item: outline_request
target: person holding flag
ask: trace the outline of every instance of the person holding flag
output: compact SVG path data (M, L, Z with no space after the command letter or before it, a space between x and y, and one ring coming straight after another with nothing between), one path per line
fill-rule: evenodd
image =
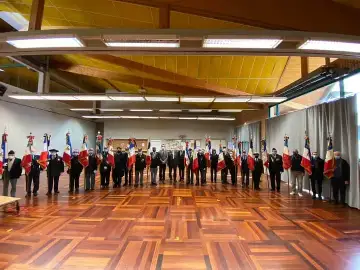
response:
M109 152L108 148L105 147L103 153L103 157L102 161L100 165L100 169L101 184L101 188L108 188L109 186L110 180L110 176L113 165L113 162L111 165L109 162L108 156L110 152ZM111 149L112 154L113 156L113 153ZM112 159L113 161L115 160L113 159Z
M199 174L198 169L199 171L198 153L198 149L194 149L192 156L193 160L192 168L193 172L195 175L196 179L196 183L200 182L199 181Z
M219 155L218 163L217 167L217 171L221 171L221 178L222 184L228 184L227 179L228 172L228 168L226 166L226 160L227 150L225 146L222 149L222 150Z
M59 157L57 153L59 152L59 151L55 149L51 149L49 150L50 154L50 160L47 167L48 185L48 189L47 196L51 196L53 188L54 188L54 192L56 196L59 193L58 186L60 176L64 171L64 163L61 157Z
M31 132L29 136L27 136L28 140L27 146L25 150L25 153L23 157L21 162L21 166L24 168L26 176L26 189L27 191L28 176L31 170L32 158L32 150L35 137L33 136Z
M211 159L211 183L216 183L217 173L217 168L218 164L219 156L216 152L216 149L214 149L212 150Z
M275 191L275 188L278 190L276 191L279 192L280 192L281 180L281 174L283 171L283 165L282 156L277 154L277 152L276 148L273 148L272 151L272 155L270 155L269 162L269 167L271 186L271 191ZM276 183L276 187L275 187L275 183Z
M125 171L125 181L124 186L130 185L131 187L132 183L132 179L133 167L136 161L136 154L135 149L137 146L135 138L129 138L128 153L127 167ZM128 174L128 180L126 177Z
M311 160L310 142L309 138L305 132L305 144L301 161L301 165L304 169L306 173L307 173L310 177L312 173Z
M192 150L191 148L187 148L186 155L188 156L187 160L185 157L185 159L187 166L187 180L186 184L189 185L193 185L194 176L193 167L193 157Z
M95 188L95 179L98 165L96 156L93 148L90 148L88 151L88 166L85 167L85 176L86 184L85 191L94 190Z
M317 152L313 152L312 155L311 161L312 167L312 175L310 176L313 196L312 194L312 199L316 199L316 194L318 195L318 199L322 201L322 185L325 172L324 171L324 160L320 158ZM329 152L329 147L331 147L331 151L332 149L332 144L328 146L328 150ZM317 184L317 188L316 190L316 186ZM333 152L332 155L333 157Z
M176 152L175 162L175 166L177 166L179 170L179 174L180 182L183 182L185 177L185 163L184 163L186 151L183 150L183 146L181 144L179 151ZM174 176L174 180L176 183L176 170L175 168Z
M76 194L77 193L79 192L79 180L82 170L83 172L83 167L81 163L79 161L79 151L78 149L74 149L72 158L71 159L71 165L68 170L67 173L68 173L70 177L69 182L69 193L73 193L75 189Z
M335 168L335 161L333 147L332 138L329 134L328 141L328 146L325 161L324 168L324 172L323 174L329 179L331 179L333 177Z
M110 137L107 141L107 147L108 151L107 156L107 162L109 165L110 166L114 169L115 165L115 160L113 146L113 139Z
M346 189L347 187L350 183L350 168L349 164L346 160L341 157L341 153L339 151L335 151L334 153L335 161L335 165L333 177L331 179L331 183L333 192L334 202L336 204L338 204L339 193L340 191L340 201L343 206L347 205L346 204Z

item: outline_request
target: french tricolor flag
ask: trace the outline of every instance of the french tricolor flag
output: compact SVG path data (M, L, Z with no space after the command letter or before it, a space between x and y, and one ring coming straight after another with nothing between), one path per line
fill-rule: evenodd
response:
M184 159L184 163L185 167L188 167L190 163L189 150L189 142L186 142L185 154Z
M222 152L220 152L218 160L217 169L217 171L220 171L226 168L226 165L224 157L224 153Z
M263 165L268 168L269 166L269 162L267 148L267 144L265 138L263 141L263 150L262 157Z
M195 171L199 168L198 157L198 149L194 149L193 154L193 171Z
M7 159L7 136L6 129L2 135L2 140L0 152L0 173L2 176L3 172L3 164L4 164L6 159Z
M135 151L136 143L135 139L129 139L129 153L128 164L128 168L130 168L134 165L136 160Z
M291 157L289 151L288 145L289 137L285 135L284 139L284 143L283 158L283 167L286 171L287 170L291 168Z
M85 169L89 164L88 156L89 157L87 146L87 139L88 139L87 135L84 135L83 140L83 142L80 153L79 154L79 161Z
M43 146L43 150L40 155L38 162L41 167L43 170L46 169L47 165L48 157L48 151L50 144L50 134L49 136L46 132L43 137L44 137Z
M148 147L146 158L146 164L147 166L151 165L151 156L150 151L151 145L150 140L149 138Z
M66 167L71 168L71 161L72 151L70 135L69 131L66 135L66 146L63 153L63 162L68 166Z
M253 171L255 168L255 162L253 152L253 141L251 137L250 141L250 145L248 155L247 161L249 170Z
M328 139L328 147L325 160L324 169L324 174L327 178L331 179L334 175L335 166L334 153L333 148L332 139L330 136Z
M301 164L301 165L305 170L308 174L309 175L313 174L312 173L311 160L310 143L309 138L308 136L305 136L305 145L302 157Z

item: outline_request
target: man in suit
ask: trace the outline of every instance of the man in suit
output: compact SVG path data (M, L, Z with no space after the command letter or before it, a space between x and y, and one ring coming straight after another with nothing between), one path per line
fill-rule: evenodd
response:
M165 146L166 145L162 144L161 149L159 152L160 163L159 174L159 181L162 183L166 182L165 181L165 177L166 165L168 161L168 153L165 148Z
M281 156L277 154L277 150L274 148L272 149L272 153L269 157L269 168L271 184L271 190L274 191L275 191L275 181L276 183L276 188L278 192L280 192L281 174L283 171L283 165L282 158Z
M227 160L229 156L228 157L228 152L226 147L223 147L223 153L224 159L226 166L225 168L221 170L221 178L222 184L229 184L227 180L228 173Z
M139 148L136 156L135 167L135 187L138 187L139 183L139 179L140 181L140 186L143 186L143 172L146 167L146 157L143 153L141 148Z
M217 173L217 167L219 155L217 154L215 149L212 150L211 159L211 181L212 183L216 183Z
M90 148L88 152L89 153L89 157L88 158L89 164L85 169L85 174L86 186L85 191L94 190L95 186L95 178L97 171L97 161L94 153L94 149L92 148Z
M78 158L79 154L79 150L75 149L74 151L73 149L73 156L71 160L71 167L68 171L69 175L70 173L69 193L71 193L75 191L76 192L79 192L79 180L83 167Z
M114 156L115 166L113 170L112 169L113 187L114 188L120 187L122 178L124 176L125 172L125 168L123 167L122 160L122 149L119 147L117 147L117 150Z
M176 152L170 150L168 154L168 161L169 175L170 181L172 181L174 177L174 182L176 182L176 172L177 164L175 163L176 157Z
M185 151L183 150L183 146L181 146L179 151L177 153L177 164L179 168L179 173L180 181L183 182L184 180L185 166L184 162L185 156Z
M16 197L16 186L17 182L21 175L22 174L21 159L15 157L15 152L11 149L8 153L8 159L6 159L4 164L3 167L4 170L3 175L3 196L8 196L8 192L9 182L11 186L11 188L10 193L11 197Z
M311 161L312 167L312 175L310 176L313 194L312 199L316 199L316 194L318 194L318 199L322 201L322 186L324 175L324 160L320 158L317 152L313 152L312 155ZM316 186L317 184L317 188L316 190Z
M122 178L124 175L125 177L125 181L123 186L127 186L132 184L132 167L130 171L128 167L129 152L128 148L124 148L126 149L121 149L120 158L120 163L119 186L121 186Z
M32 152L32 158L31 169L29 174L26 179L27 179L28 182L26 186L27 188L27 193L25 197L31 197L31 186L33 182L33 194L35 198L38 194L39 186L39 181L41 168L39 163L38 162L40 157L39 155L35 155L33 151Z
M193 185L194 176L193 169L193 164L192 149L190 148L188 149L189 159L189 164L187 168L187 180L186 184L190 184Z
M150 170L151 174L151 184L152 186L156 186L157 184L157 180L156 180L158 168L160 160L159 159L159 155L156 151L156 147L153 147L152 150L151 154L150 152L151 158Z
M50 160L47 168L48 184L48 191L46 195L50 196L51 194L52 196L52 191L54 188L54 191L55 195L59 193L58 187L60 174L64 172L64 164L62 158L58 156L58 150L54 149L52 149L48 152L50 152Z
M246 150L242 152L241 161L241 171L242 187L249 187L249 170L247 156Z
M234 157L234 150L230 150L229 152L228 150L228 155L227 162L228 162L227 166L229 170L231 178L231 182L233 186L236 186L237 182L236 175L236 169Z
M198 154L198 161L199 167L198 172L200 175L201 180L201 184L202 186L206 185L206 177L207 161L204 154L205 150L203 149L201 149ZM198 186L199 184L199 177L197 177L196 185Z
M339 151L335 151L337 152L334 152L335 160L335 166L334 175L331 179L331 183L333 190L334 203L338 205L339 193L340 191L340 200L341 204L345 206L346 204L346 189L347 187L350 183L350 167L347 161L343 159L342 160L341 154Z
M259 153L254 153L254 169L252 172L253 182L254 180L254 186L255 190L260 190L260 185L259 187L261 176L264 172L263 162L261 158L259 158Z
M109 186L110 178L110 174L112 169L110 164L108 163L107 158L108 152L106 148L105 147L102 161L100 165L100 169L101 185L102 188L106 188Z

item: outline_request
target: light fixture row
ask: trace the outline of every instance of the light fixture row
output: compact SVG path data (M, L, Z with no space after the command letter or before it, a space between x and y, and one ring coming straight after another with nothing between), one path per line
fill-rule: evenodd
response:
M215 110L211 109L157 109L157 111L162 112L180 112L184 111L198 113L209 113ZM242 112L242 109L218 109L215 111L222 112L233 113L237 113ZM100 108L99 111L106 112L122 112L126 109L118 109L104 108ZM91 112L95 109L92 108L72 108L69 110L73 111L86 112L84 111ZM155 110L151 109L129 109L129 111L134 112L151 112Z
M64 101L138 101L161 102L171 102L194 103L244 103L248 102L253 103L279 103L284 101L288 98L285 97L262 96L248 96L204 97L178 96L168 97L170 96L143 96L121 95L53 95L39 95L35 94L31 95L25 95L15 94L8 97L21 100L41 100Z
M154 116L124 116L104 115L84 115L83 118L90 119L157 119L178 120L200 120L207 121L205 120L212 121L233 121L237 119L233 117L192 117L188 116L178 117L162 116L164 117Z
M203 38L202 47L207 48L240 49L275 49L283 42L283 38L250 38L247 36L230 36L226 38L223 36L207 36ZM175 35L155 36L133 36L125 36L111 37L103 36L103 41L105 45L109 47L128 48L180 48L180 38ZM78 48L87 46L80 38L75 35L51 35L49 36L30 36L26 38L22 37L16 38L9 38L5 41L18 49L41 48ZM303 50L336 51L360 53L360 42L337 41L332 40L307 39L298 46L298 49Z

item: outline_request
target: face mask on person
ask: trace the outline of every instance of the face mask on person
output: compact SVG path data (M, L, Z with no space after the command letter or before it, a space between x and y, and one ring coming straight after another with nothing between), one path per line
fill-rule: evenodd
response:
M9 155L8 158L9 160L13 160L15 157L13 155Z
M255 158L258 158L260 156L256 154L255 156L254 154Z
M79 153L77 152L73 152L73 156L76 157L78 157Z
M161 147L162 150L165 150L165 147Z
M104 153L108 153L108 149L104 149Z
M139 150L138 155L142 155L142 151L140 151Z
M275 156L277 155L277 151L272 151L272 155Z
M335 156L335 159L339 160L341 157L339 156Z
M51 153L51 159L55 159L56 157L56 153Z
M90 156L94 155L94 152L93 151L89 151L89 155L92 155Z
M156 152L156 148L154 148L151 150L155 153Z

